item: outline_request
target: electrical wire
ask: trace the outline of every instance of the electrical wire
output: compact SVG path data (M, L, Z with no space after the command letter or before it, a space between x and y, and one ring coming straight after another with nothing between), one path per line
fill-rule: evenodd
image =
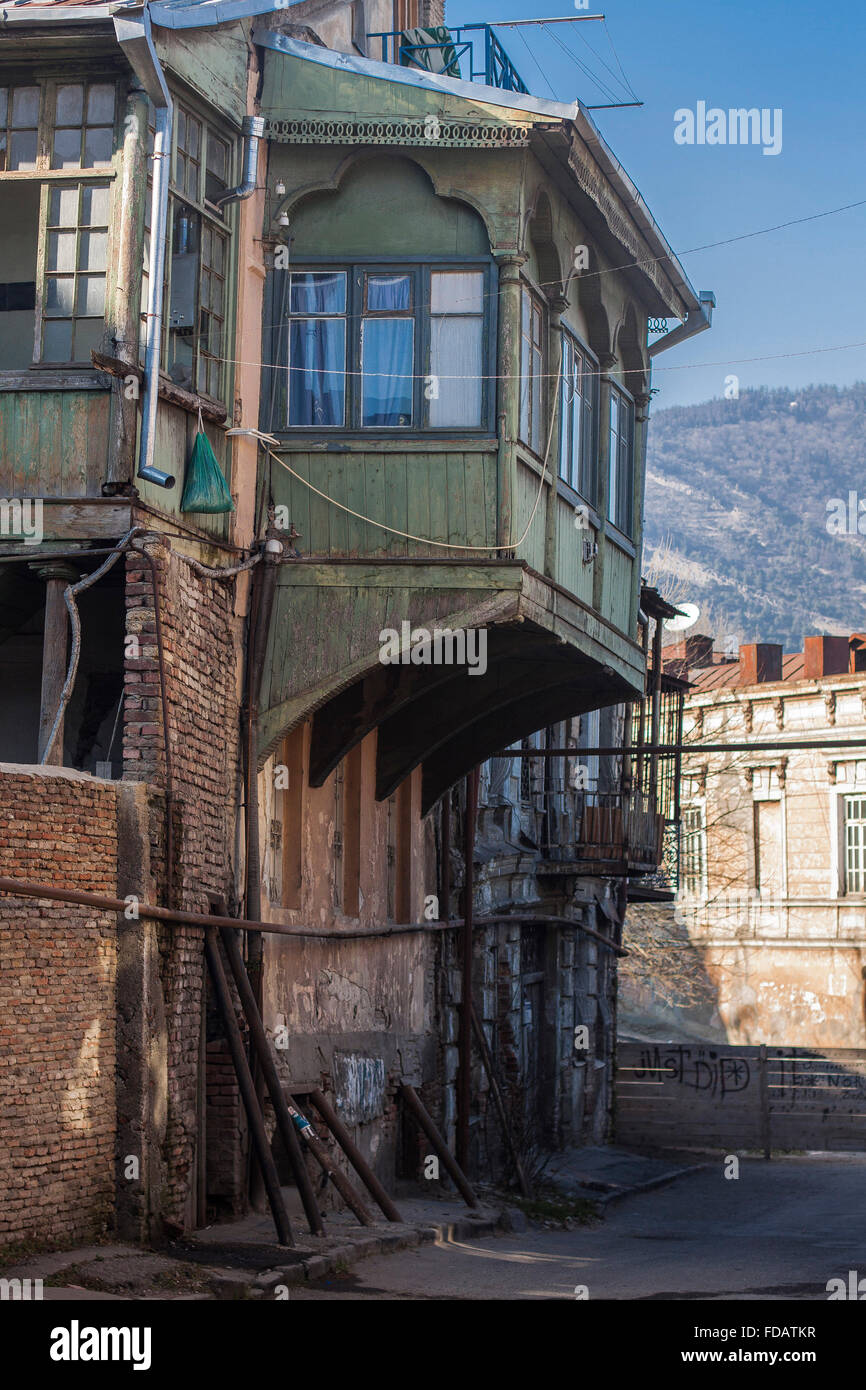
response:
M523 532L518 540L492 546L458 544L435 540L403 531L358 512L321 491L290 466L280 455L276 454L265 443L266 454L316 495L343 512L377 528L399 537L450 551L497 552L519 548L530 530L540 502L546 478L558 403L559 387L551 403L546 445L535 501ZM560 371L558 382L562 380Z

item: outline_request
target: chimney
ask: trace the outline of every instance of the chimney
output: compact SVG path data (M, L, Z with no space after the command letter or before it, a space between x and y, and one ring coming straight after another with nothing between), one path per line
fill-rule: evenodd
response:
M685 653L687 665L697 667L713 665L713 637L706 634L692 634L685 639Z
M804 679L818 679L822 677L847 673L849 669L849 638L842 636L811 636L804 639Z
M782 681L782 645L778 644L741 644L739 651L739 685L744 686Z

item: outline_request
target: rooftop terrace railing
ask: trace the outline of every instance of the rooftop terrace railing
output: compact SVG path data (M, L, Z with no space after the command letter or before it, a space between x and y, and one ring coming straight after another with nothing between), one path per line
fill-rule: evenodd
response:
M406 66L417 67L457 79L462 77L504 90L525 94L529 91L495 33L492 25L486 24L466 24L457 28L442 30L387 31L367 34L367 39L374 42L370 57ZM423 42L412 42L412 36L422 32L431 36ZM378 39L381 48L377 52L375 43Z

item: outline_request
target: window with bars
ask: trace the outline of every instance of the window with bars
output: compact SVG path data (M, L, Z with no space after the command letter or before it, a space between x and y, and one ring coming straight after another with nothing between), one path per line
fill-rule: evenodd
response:
M521 367L519 433L520 440L540 456L544 450L543 425L545 338L545 311L540 298L524 285L521 300Z
M596 431L597 427L599 379L595 362L570 333L563 329L562 348L560 430L560 477L593 506L597 501Z
M682 813L682 844L680 886L683 891L691 896L702 896L705 891L705 836L702 806L684 807Z
M866 796L861 795L845 796L844 803L845 888L846 893L866 893Z
M608 497L608 519L625 535L631 536L633 521L633 495L634 473L633 443L634 429L634 409L630 398L613 383L610 388L610 419Z

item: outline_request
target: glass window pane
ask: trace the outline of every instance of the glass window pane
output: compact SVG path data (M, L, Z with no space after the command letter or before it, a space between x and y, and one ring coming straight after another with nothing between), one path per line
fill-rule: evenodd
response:
M74 167L79 167L81 163L81 128L55 130L52 163L52 168L59 169Z
M225 178L227 163L227 148L224 142L211 134L208 135L208 147L207 168L218 177Z
M40 91L38 86L15 88L13 92L12 108L10 124L13 128L34 127L38 126L39 102Z
M346 308L346 272L325 272L323 273L292 273L291 278L290 309L291 313L344 313Z
M392 275L368 275L366 279L367 289L367 312L388 311L392 313L411 310L411 277L407 275L396 276Z
M430 398L430 426L462 426L476 429L481 424L482 396L482 322L480 318L448 318L433 318L431 325L431 374L438 378L438 397Z
M104 314L105 300L105 278L101 275L84 275L78 277L78 288L76 312L81 315L93 316L98 314L101 318Z
M61 85L57 90L55 124L61 126L68 126L81 125L83 121L84 93L83 84Z
M113 139L113 130L109 126L100 128L87 128L85 135L85 145L84 160L85 166L89 168L104 167L110 164L112 155Z
M431 309L434 314L447 312L462 313L481 313L483 309L483 274L479 272L433 272L431 279Z
M73 293L74 281L73 277L63 278L50 276L46 278L45 303L45 314L53 316L68 316L72 314L73 308Z
M292 321L290 330L289 393L289 424L294 425L323 426L342 425L344 420L345 381L345 322L340 319L297 319Z
M198 159L200 147L201 127L199 122L192 117L188 117L187 122L187 139L186 146L189 153L194 159Z
M79 191L77 186L51 189L50 206L50 224L54 226L67 227L76 227L78 219L78 213Z
M83 231L80 236L78 269L82 270L99 271L105 271L107 264L107 232L91 232Z
M37 145L37 132L33 130L12 133L10 140L10 148L8 168L12 170L31 171L36 169Z
M65 362L71 360L72 340L72 323L68 318L59 320L45 320L43 324L42 360L46 362Z
M73 354L76 361L89 362L91 349L98 350L102 347L105 329L102 318L92 318L94 319L76 320L75 326Z
M75 251L76 235L74 231L62 232L53 231L49 232L46 263L46 269L50 271L65 271L72 272L75 268Z
M82 203L81 226L107 226L109 222L110 190L108 185L86 186L82 192Z
M113 84L94 84L89 88L87 110L87 123L94 124L113 125L114 121L115 89Z
M0 125L6 126L7 122L7 107L8 89L5 87L0 87Z
M366 319L362 325L362 425L366 427L404 427L412 424L414 319Z

